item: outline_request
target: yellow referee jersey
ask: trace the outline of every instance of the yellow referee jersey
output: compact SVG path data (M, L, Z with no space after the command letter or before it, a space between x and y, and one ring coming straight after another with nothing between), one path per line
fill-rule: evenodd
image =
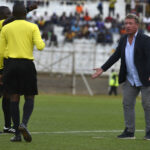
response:
M0 32L1 32L3 21L4 23L4 20L0 20Z
M4 53L3 57L7 59L8 57L8 52L7 47L4 52ZM0 32L1 32L3 25L3 23L5 20L6 19L0 21ZM2 62L0 62L0 63L4 63Z
M5 20L0 20L0 34L3 26L2 25L4 21ZM1 65L0 69L4 68L3 67L3 59L0 59L0 67Z
M32 60L34 59L33 55L33 51L34 45L36 46L38 50L42 50L45 46L45 44L42 39L40 33L38 26L25 20L16 20L4 26L1 31L0 38L0 59L4 57L4 54L7 47L8 54L8 58L23 58ZM0 66L1 69L2 67L3 66ZM1 62L0 64L1 65Z

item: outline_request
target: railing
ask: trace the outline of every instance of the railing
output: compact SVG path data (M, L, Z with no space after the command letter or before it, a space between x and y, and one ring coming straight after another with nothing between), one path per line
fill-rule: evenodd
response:
M72 50L71 48L70 51L64 51L62 46L62 50L51 50L48 48L47 48L43 51L39 51L35 50L34 53L35 60L34 60L36 67L37 71L42 72L53 73L57 73L68 74L72 75L72 93L73 95L76 94L76 75L80 75L83 81L88 92L92 97L93 93L87 80L85 75L88 74L92 74L93 72L93 68L97 67L103 64L108 58L110 54L106 51L98 52L97 51L95 44L93 44L91 49L90 51L85 49L84 50L85 46L82 48L80 44L81 51L78 50L77 51L75 46L72 46ZM118 63L114 66L117 71L119 68L119 63ZM109 71L104 74L109 74ZM86 46L88 47L88 43Z

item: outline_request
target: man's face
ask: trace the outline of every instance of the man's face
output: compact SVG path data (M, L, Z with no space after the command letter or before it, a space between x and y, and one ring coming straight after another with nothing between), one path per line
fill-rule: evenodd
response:
M130 35L131 34L133 34L137 32L138 28L138 23L136 23L135 19L126 19L125 22L125 27L126 33Z

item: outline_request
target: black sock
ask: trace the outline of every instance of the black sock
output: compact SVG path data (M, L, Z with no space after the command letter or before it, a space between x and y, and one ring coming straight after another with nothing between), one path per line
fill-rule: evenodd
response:
M23 109L23 118L22 123L24 123L27 127L27 124L32 113L34 105L34 99L30 99L32 98L28 99L30 98L26 99L25 100L25 101Z
M2 107L4 115L5 125L5 127L9 128L10 126L11 128L11 118L10 105L10 99L4 96L3 95L2 103Z
M20 117L19 106L19 102L17 102L11 101L11 112L12 118L14 125L14 129L16 130L16 134L19 134L19 130L18 129L20 122Z

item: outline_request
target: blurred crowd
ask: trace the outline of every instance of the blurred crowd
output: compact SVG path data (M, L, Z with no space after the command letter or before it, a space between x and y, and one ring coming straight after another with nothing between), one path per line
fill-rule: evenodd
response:
M24 0L26 2L27 4L28 5L29 5L34 2L36 2L38 6L49 6L50 5L50 1L48 0ZM20 0L7 0L5 1L8 3L13 3ZM19 1L23 1L23 0L21 0Z
M67 42L73 42L74 39L79 39L84 38L89 39L93 39L97 42L95 43L108 44L112 44L113 42L113 33L118 34L124 34L123 23L120 19L120 18L119 14L114 15L114 11L110 11L108 16L105 18L103 18L103 10L100 11L100 13L93 17L91 17L89 12L86 10L84 10L84 4L82 3L78 3L75 7L75 13L70 13L68 17L65 12L63 12L59 17L56 12L49 16L48 12L44 12L43 16L38 16L35 10L32 15L28 16L28 20L37 24L42 32L42 36L45 41L49 41L48 45L50 46L53 43L56 47L58 44L57 36L54 32L54 26L59 26L63 28L62 34L64 35L64 43ZM99 3L96 9L100 10L99 9ZM112 3L116 4L116 0ZM104 1L100 1L101 4Z
M32 22L36 23L39 27L41 31L42 35L42 37L46 42L48 46L54 45L57 46L59 42L57 38L58 34L54 33L54 27L57 26L62 27L63 29L61 34L64 36L64 43L67 42L73 42L75 38L76 39L80 39L82 38L89 39L93 39L98 43L105 45L106 44L113 44L114 39L113 36L115 34L121 35L125 34L124 23L120 18L120 15L116 13L116 4L117 0L106 0L104 1L108 1L108 13L107 17L104 17L104 13L103 6L104 0L99 0L97 3L97 9L99 13L93 17L90 16L90 12L89 12L85 9L84 8L84 3L85 1L78 2L78 3L74 5L75 9L75 13L74 14L74 10L68 15L67 16L65 11L60 15L57 14L57 11L55 12L51 15L48 14L48 11L45 11L44 14L39 16L35 10L32 14L31 14L27 16L27 19ZM125 14L132 13L136 13L139 17L140 15L141 21L139 31L139 32L143 32L145 31L150 32L150 0L125 0ZM37 0L36 3L37 3L41 6L49 6L50 4L51 3L47 0L43 1ZM63 5L65 1L61 1L59 2ZM31 1L27 1L27 5L31 3ZM6 0L10 2L14 1L12 0Z

